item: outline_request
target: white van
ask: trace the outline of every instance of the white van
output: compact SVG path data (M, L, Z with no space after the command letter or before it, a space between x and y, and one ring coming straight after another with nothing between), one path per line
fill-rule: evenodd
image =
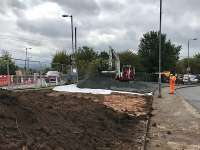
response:
M56 77L58 82L60 81L60 73L57 71L48 71L45 76L45 77L47 81L47 82L52 83L56 83Z

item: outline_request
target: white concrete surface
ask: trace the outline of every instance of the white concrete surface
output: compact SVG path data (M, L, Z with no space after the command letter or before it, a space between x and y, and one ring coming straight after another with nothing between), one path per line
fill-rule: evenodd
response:
M121 91L116 91L101 89L96 89L82 88L78 88L76 84L70 84L72 85L58 86L53 89L54 91L65 92L80 93L84 93L99 94L108 95L112 93L119 93L126 94L141 95L141 96L146 95L151 96L152 94L153 93L148 93L144 94L136 93Z

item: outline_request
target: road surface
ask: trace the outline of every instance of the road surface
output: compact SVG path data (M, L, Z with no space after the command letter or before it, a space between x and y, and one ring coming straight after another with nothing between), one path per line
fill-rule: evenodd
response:
M181 95L187 100L188 100L189 103L193 106L200 112L200 86L196 86L198 87L191 87L179 89L176 91Z

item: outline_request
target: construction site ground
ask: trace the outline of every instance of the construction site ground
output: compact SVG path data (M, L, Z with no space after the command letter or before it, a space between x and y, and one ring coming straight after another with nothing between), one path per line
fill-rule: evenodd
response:
M88 94L55 92L50 90L31 91L23 92L13 92L2 90L0 93L0 150L96 150L141 150L144 144L147 125L147 121L151 111L152 97L140 96L124 94L114 93L110 95L96 95Z
M157 98L156 93L154 98L152 115L149 133L148 138L149 136L149 141L146 147L147 150L200 150L200 114L181 96L177 94L173 95L169 95L169 88L164 88L162 94L162 98Z
M118 91L139 92L137 93L149 93L155 91L157 87L157 81L156 83L152 82L134 81L125 82L121 82L110 77L108 76L98 75L96 76L90 77L83 80L78 83L78 87L83 88L101 89L106 89Z

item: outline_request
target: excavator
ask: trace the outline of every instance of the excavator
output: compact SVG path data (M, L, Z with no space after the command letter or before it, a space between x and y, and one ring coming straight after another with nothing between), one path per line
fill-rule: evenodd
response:
M107 71L101 71L102 74L113 74L115 75L115 79L121 81L130 81L134 80L135 72L135 68L130 65L123 65L121 69L121 67L119 55L110 47L109 48L109 67Z

